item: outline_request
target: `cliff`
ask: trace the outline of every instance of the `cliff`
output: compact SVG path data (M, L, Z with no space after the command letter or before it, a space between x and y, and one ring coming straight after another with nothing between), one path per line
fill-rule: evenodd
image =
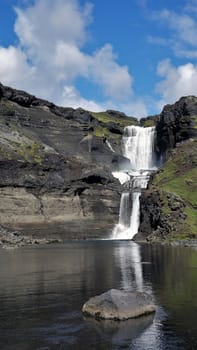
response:
M98 237L107 236L117 219L118 215L121 189L117 180L112 177L111 172L121 166L121 164L128 161L121 156L121 139L125 125L138 123L135 118L129 118L122 113L114 111L109 111L102 113L91 113L82 109L77 109L57 107L52 103L37 98L24 92L0 85L0 224L12 229L16 229L36 237L45 236L49 237L55 235L59 238L75 238Z
M114 225L118 220L120 197L122 189L118 181L111 174L112 170L119 170L129 161L121 155L121 140L125 125L140 125L147 126L156 125L157 137L155 145L158 161L163 162L163 166L153 178L148 188L141 196L140 230L137 239L164 240L196 237L196 211L197 207L196 198L196 185L197 181L196 166L197 144L196 140L197 122L197 98L193 96L184 97L174 104L165 106L160 115L144 118L139 121L120 112L111 110L99 113L93 113L85 110L59 107L50 102L42 100L26 93L4 86L0 84L0 225L3 225L2 234L5 238L6 228L11 230L10 238L13 230L18 230L27 236L32 235L34 239L51 238L65 239L76 238L98 238L107 237Z
M197 238L197 138L197 98L192 96L182 98L173 105L169 105L165 106L159 118L156 126L157 134L157 149L158 157L162 157L164 164L158 172L153 178L149 186L148 190L144 191L141 200L140 231L139 229L138 239L147 239L151 241L167 241Z

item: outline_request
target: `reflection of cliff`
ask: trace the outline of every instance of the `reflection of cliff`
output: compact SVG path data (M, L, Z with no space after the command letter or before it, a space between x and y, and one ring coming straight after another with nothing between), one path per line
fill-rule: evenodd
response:
M150 264L144 265L144 279L149 279L158 303L166 310L168 317L163 328L163 332L168 332L169 320L170 318L170 327L173 327L174 331L179 337L185 339L188 343L188 334L191 343L184 344L183 349L197 349L196 326L197 298L196 300L197 290L197 251L189 248L154 245L146 245L142 250L143 259L152 263Z
M117 247L116 254L119 259L120 263L121 275L121 284L123 289L137 289L138 291L142 291L143 289L143 275L141 258L140 247L139 245L133 242L126 243L121 245Z

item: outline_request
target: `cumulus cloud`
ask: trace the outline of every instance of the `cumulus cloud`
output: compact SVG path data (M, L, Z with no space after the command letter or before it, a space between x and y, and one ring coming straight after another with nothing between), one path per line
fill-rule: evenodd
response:
M162 10L164 11L161 11L159 16L158 19L162 19L166 21L169 25L176 33L179 39L185 43L190 45L195 46L197 45L197 24L195 20L190 16L185 14L181 15L179 15L173 12L171 12L167 10Z
M161 104L173 102L180 98L181 96L192 95L196 95L197 87L197 66L191 63L189 63L176 67L172 65L169 59L167 59L160 62L157 68L157 72L160 77L163 78L156 86L156 90L162 97Z
M73 45L74 44L79 47L83 46L87 38L87 26L91 20L92 5L88 2L84 7L80 7L78 1L74 0L36 0L34 5L28 7L24 10L16 8L17 18L15 25L15 31L19 38L21 45L29 49L31 53L37 55L37 48L47 55L49 50L54 47L59 39L65 42Z
M33 77L34 73L34 68L32 65L30 68L26 61L26 57L25 55L21 50L16 48L12 46L10 46L7 48L0 47L0 74L1 80L7 84L11 84L16 85L21 83L25 79L30 79Z
M79 91L73 86L66 86L64 87L63 96L63 105L70 107L76 108L80 106L82 108L87 110L92 111L98 112L104 109L105 106L101 104L94 102L96 101L86 99L81 96Z
M188 2L187 6L185 7L183 12L179 14L172 11L165 9L161 11L155 12L151 18L161 24L165 24L168 30L165 33L163 37L154 36L148 35L147 39L149 43L165 46L169 46L178 57L193 58L197 57L197 24L195 16L194 7L197 11L197 6L192 2ZM193 13L189 12L189 8L193 8Z
M116 56L113 52L113 49L111 45L107 44L95 53L92 59L90 69L90 73L92 76L94 81L102 86L106 95L111 98L120 99L125 99L132 96L131 95L132 78L128 71L128 67L124 66L119 66L116 61Z
M86 54L84 46L89 37L88 27L92 20L92 4L88 3L81 7L78 0L35 0L32 5L27 5L20 8L15 8L16 14L16 19L14 28L18 39L18 46L11 46L7 48L0 47L0 79L3 83L23 89L59 104L75 107L81 107L96 111L110 107L118 108L128 106L129 100L134 97L132 86L133 80L127 66L122 66L118 64L117 57L112 46L108 43L94 52ZM103 98L103 102L97 102L81 96L79 91L75 87L75 81L79 78L83 78L100 87Z

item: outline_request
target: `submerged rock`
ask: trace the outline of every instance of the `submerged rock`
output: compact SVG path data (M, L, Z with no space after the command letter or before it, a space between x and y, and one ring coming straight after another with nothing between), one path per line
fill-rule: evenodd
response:
M112 289L100 295L90 298L83 306L82 311L85 316L91 316L97 319L101 319L124 320L137 317L142 315L147 314L154 312L156 308L150 295L145 293L139 292L135 292L120 290Z

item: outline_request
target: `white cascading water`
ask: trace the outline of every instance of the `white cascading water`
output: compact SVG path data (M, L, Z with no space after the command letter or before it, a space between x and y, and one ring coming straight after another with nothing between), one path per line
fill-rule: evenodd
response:
M113 176L119 179L121 184L127 184L130 190L122 193L120 204L119 218L119 222L115 227L112 234L112 239L132 239L137 234L139 226L140 204L140 200L141 190L147 187L151 172L156 169L154 155L154 147L155 127L147 127L147 128L136 126L127 126L124 131L122 142L123 155L130 160L130 169L125 169L119 172L113 172Z

